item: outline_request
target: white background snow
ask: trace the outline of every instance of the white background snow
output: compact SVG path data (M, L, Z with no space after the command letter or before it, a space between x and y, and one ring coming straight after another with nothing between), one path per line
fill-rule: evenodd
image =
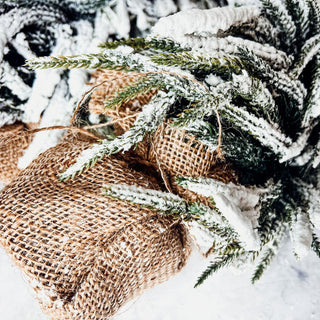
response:
M297 261L292 254L291 244L287 243L281 248L279 253L260 281L253 285L249 282L252 270L239 274L235 274L230 270L226 269L221 271L210 278L202 285L194 290L193 286L197 277L204 269L208 262L194 249L187 265L181 272L170 280L147 291L143 295L124 306L115 316L114 320L191 320L195 319L210 320L320 320L320 262L316 255L311 253L301 261ZM0 249L0 320L43 320L47 319L42 313L34 298L32 290L26 282L18 268L14 267L8 256Z

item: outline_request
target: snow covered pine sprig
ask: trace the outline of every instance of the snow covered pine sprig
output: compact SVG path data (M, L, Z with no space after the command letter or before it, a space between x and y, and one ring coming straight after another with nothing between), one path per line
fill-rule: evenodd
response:
M140 112L135 123L127 132L111 141L106 139L82 153L75 164L62 174L61 180L68 179L86 170L102 157L128 150L143 140L147 133L153 133L162 122L169 119L173 125L184 129L212 150L220 148L224 158L237 172L239 184L226 183L203 177L178 177L177 182L180 186L211 199L212 206L208 207L200 203L189 203L173 194L141 189L127 186L106 186L104 194L150 207L182 219L208 236L214 249L211 264L199 279L199 284L217 269L234 263L254 261L257 265L252 281L259 279L279 247L283 238L289 233L292 239L294 252L297 257L303 257L311 248L320 256L320 242L316 235L320 228L320 131L320 10L316 1L302 0L259 0L256 6L228 7L205 10L193 9L161 19L147 38L126 39L103 44L100 54L38 59L29 61L29 65L34 68L76 67L99 68L139 72L145 74L118 92L114 97L106 101L106 108L112 108L143 93L156 89L158 93Z

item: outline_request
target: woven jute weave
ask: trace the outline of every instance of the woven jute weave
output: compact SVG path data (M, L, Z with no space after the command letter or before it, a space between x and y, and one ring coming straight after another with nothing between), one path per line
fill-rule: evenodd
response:
M165 122L158 128L152 137L151 145L149 153L149 160L152 162L159 162L171 175L194 176L192 177L204 176L207 174L215 162L215 153L211 151L202 143L194 137L189 135L183 130L171 126L169 122Z
M4 184L8 184L19 174L20 170L17 165L18 165L18 160L23 154L24 150L28 147L32 140L33 136L23 134L25 130L24 124L17 124L7 125L0 128L0 181Z
M20 173L13 183L5 187L0 195L0 241L2 245L28 277L36 292L43 310L56 320L95 319L109 319L125 302L139 294L145 289L168 279L183 267L190 252L190 242L184 226L168 218L159 216L157 212L128 203L102 196L100 190L103 184L133 184L147 188L159 189L157 183L145 173L135 171L119 157L108 157L100 161L88 171L72 180L62 183L57 180L57 175L73 162L79 153L90 145L91 141L85 137L69 138L42 154Z

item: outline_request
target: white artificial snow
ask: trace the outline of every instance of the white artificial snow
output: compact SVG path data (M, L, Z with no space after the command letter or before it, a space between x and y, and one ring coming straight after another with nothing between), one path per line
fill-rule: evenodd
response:
M195 243L202 254L206 254L211 247L213 246L214 240L215 239L212 233L206 228L200 225L196 221L192 221L185 224L187 225L190 234L193 238L195 242Z
M312 231L310 223L308 219L308 218L304 212L299 212L299 210L296 216L296 220L293 224L292 230L291 232L291 236L293 243L294 252L296 253L299 258L303 258L306 257L310 250L313 238L312 235Z
M108 6L104 8L104 11L107 17L110 22L111 31L112 33L116 33L120 38L126 38L129 36L130 28L130 22L129 18L128 11L125 0L118 0L115 9L113 10Z
M12 67L6 61L2 61L0 65L0 85L1 85L5 84L7 88L9 88L12 92L14 94L19 98L22 100L25 100L30 96L31 92L31 88L26 84L23 81L19 76L17 71Z
M35 78L32 91L27 103L20 108L25 111L24 112L22 120L26 123L35 123L39 122L41 115L44 110L48 105L51 97L56 87L60 80L61 70L35 70Z
M25 34L21 33L18 33L15 37L11 42L11 43L20 55L28 59L36 58L36 55L32 52L26 39L25 38Z
M216 206L226 219L239 235L239 239L247 250L258 250L260 245L259 237L255 229L258 225L258 208L257 208L260 198L260 194L265 191L264 189L252 188L246 188L242 186L237 186L232 183L226 184L222 182L211 179L201 178L197 178L197 181L193 182L192 180L183 181L182 186L192 191L207 197L212 197Z
M242 7L237 9L230 7L225 7L221 8L216 8L205 10L197 9L193 9L180 12L165 18L161 18L153 28L152 31L153 35L158 36L171 38L178 41L182 39L186 35L198 34L200 31L202 36L209 36L216 35L221 31L227 31L231 26L241 22L247 22L260 15L260 9L256 7Z
M311 186L305 185L303 189L305 198L308 200L309 205L308 212L310 219L310 220L315 227L316 229L320 230L320 185L319 187L315 188ZM319 176L318 179L320 178Z
M204 81L209 85L213 87L217 87L216 86L223 83L223 79L220 77L214 74L210 74L208 75L207 75Z
M241 274L234 274L228 269L222 270L210 277L200 286L195 289L193 287L197 278L207 266L210 260L203 258L195 248L188 262L181 272L166 282L144 292L142 296L131 301L123 306L115 315L114 320L210 320L214 319L227 320L316 320L320 318L320 294L319 290L320 268L316 268L319 262L317 256L310 253L305 259L297 261L291 254L291 247L288 242L275 258L261 279L253 286L250 281L254 268L247 270ZM7 255L1 249L0 256L0 300L1 320L48 320L47 316L42 313L32 290L28 284L22 277L21 272L17 267L13 267L11 262Z
M40 127L47 127L57 125L69 125L69 120L72 114L73 108L74 110L75 101L66 101L66 97L68 94L68 87L66 81L60 80L59 84L57 85L55 93L50 100L48 105L43 115L41 120ZM31 143L18 162L18 167L22 169L28 166L31 161L41 153L51 147L55 146L59 141L64 133L64 131L60 130L51 130L37 133L34 137Z
M153 5L152 7L153 11L153 15L157 17L165 17L176 12L177 11L177 7L173 0L155 0Z

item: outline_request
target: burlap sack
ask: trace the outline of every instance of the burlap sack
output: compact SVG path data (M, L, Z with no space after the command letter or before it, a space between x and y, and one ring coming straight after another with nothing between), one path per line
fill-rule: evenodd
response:
M20 170L17 166L18 160L23 154L24 150L28 147L32 140L33 136L23 134L25 130L24 124L19 123L17 124L7 125L0 128L0 182L4 184L8 184L19 174Z
M190 252L189 240L184 226L168 218L161 217L154 211L102 196L100 189L104 183L133 184L148 188L160 188L148 175L133 170L118 157L104 158L89 170L73 180L62 183L57 181L57 175L74 161L79 152L91 144L86 138L69 139L42 154L9 185L0 193L0 242L28 277L37 294L43 309L54 320L108 319L128 300L155 284L166 280L182 268Z

